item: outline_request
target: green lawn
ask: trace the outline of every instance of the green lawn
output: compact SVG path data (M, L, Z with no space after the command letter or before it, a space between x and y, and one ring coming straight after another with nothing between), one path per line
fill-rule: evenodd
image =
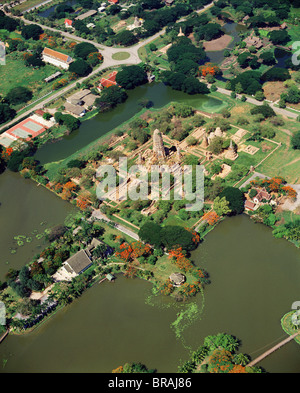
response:
M0 74L1 79L0 84L0 90L2 95L4 96L13 88L19 86L23 86L29 88L33 93L33 101L38 98L52 91L52 83L47 84L44 79L57 71L57 68L48 64L43 67L36 69L30 68L25 66L23 59L14 59L12 55L10 54L6 56L6 65L0 68Z
M118 52L114 54L113 53L112 58L115 60L125 60L129 58L130 56L131 55L127 52Z

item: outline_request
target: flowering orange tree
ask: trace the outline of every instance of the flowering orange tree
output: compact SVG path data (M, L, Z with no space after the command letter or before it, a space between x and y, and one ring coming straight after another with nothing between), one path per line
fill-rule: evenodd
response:
M169 295L174 291L174 287L169 278L159 287L161 294L165 295Z
M40 33L39 40L45 40L43 39L47 38L47 34L46 33L42 33L41 35Z
M232 369L228 372L231 373L247 373L247 372L244 366L240 365L234 365Z
M199 67L199 76L203 76L204 77L209 74L214 76L220 72L220 68L216 65L208 62L203 65Z
M180 270L182 270L185 272L189 271L193 269L193 266L189 259L185 256L185 253L181 247L175 249L169 250L169 254L168 258L173 260Z
M196 283L191 284L185 283L181 285L180 290L179 292L182 297L185 298L191 297L196 295L199 290L199 285L194 284Z
M126 269L124 275L127 278L134 278L136 276L137 272L137 268L131 263L129 263L126 267Z
M291 198L296 198L297 194L297 192L290 186L284 186L280 189L283 191Z
M218 221L219 217L216 212L212 211L205 213L203 217L203 220L207 220L206 221L209 225L213 225Z
M123 260L127 262L131 259L132 253L132 248L130 244L126 242L125 242L121 244L119 248L120 248L120 251L116 252L116 256L118 256Z
M6 148L3 152L2 150L1 158L6 161L8 161L13 151L14 150L10 147Z
M61 197L61 198L65 200L69 200L71 197L73 192L76 190L77 186L74 182L70 181L63 186Z
M149 255L151 251L151 247L147 244L145 244L139 241L134 241L136 242L129 243L125 242L120 245L120 251L116 252L116 255L127 262L132 261L137 258L141 256L145 256Z
M262 185L266 187L269 192L277 192L279 191L281 187L284 182L284 179L280 177L274 177L270 179L264 179L262 183Z
M210 360L208 369L210 373L226 373L230 372L233 368L232 360L232 356L231 352L224 349L218 349L214 351L210 357Z
M78 207L82 210L86 210L89 204L88 198L84 196L78 196L77 200L76 201L76 206Z
M66 85L68 83L67 79L63 78L57 81L53 84L52 89L55 90Z
M123 373L123 366L121 366L117 367L117 368L112 370L112 373Z

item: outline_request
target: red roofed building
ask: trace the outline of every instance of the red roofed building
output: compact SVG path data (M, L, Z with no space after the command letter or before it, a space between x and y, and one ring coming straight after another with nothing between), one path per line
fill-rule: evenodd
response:
M116 4L120 1L118 0L109 0L107 1L111 4Z
M73 60L70 56L56 51L49 48L45 47L42 53L42 57L43 61L65 69L68 69Z
M65 27L67 28L71 28L72 26L73 21L69 19L65 19Z
M253 211L257 208L259 207L253 202L249 200L246 200L244 206L246 211L247 210Z
M271 199L271 195L267 192L265 188L262 189L262 190L258 192L258 193L253 199L253 200L255 203L259 203L264 200L269 201Z
M116 80L117 71L114 71L110 74L109 74L107 78L102 78L100 81L100 85L97 87L99 91L103 90L103 88L109 87L117 84L115 80Z

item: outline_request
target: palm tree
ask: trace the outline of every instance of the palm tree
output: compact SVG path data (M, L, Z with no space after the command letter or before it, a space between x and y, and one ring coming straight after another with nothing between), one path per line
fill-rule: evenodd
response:
M239 365L246 366L250 361L250 357L248 355L241 353L233 355L233 359L234 363Z

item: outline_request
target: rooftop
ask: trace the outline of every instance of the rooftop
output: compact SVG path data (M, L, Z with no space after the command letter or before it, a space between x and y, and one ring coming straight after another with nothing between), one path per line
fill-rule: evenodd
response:
M62 62L66 63L70 63L72 59L71 57L67 55L60 52L58 52L52 49L45 47L43 51L43 55L45 55L56 59Z
M98 13L97 12L96 10L91 10L75 18L77 20L82 20L94 15Z
M85 113L85 108L79 105L75 105L71 103L67 102L64 105L66 111L71 113L75 115L75 116L79 116Z
M66 261L63 264L65 268L69 271L73 271L77 274L81 273L84 270L91 265L91 261L84 250L80 250Z

